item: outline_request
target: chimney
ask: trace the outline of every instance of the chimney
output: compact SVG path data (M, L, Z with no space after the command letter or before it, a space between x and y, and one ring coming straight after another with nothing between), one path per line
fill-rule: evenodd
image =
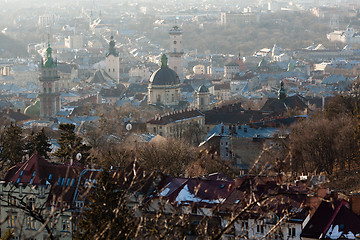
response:
M221 126L221 133L223 136L224 132L224 126Z
M247 133L247 127L244 127L244 132Z
M351 209L355 214L360 215L360 193L355 193L350 196L350 201Z

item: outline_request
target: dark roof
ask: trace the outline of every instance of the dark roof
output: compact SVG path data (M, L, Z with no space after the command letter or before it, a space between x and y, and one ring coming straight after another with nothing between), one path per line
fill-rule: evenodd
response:
M9 110L2 110L4 111L0 113L0 117L8 118L9 119L16 122L25 121L31 119L31 117L22 113L19 111L14 111L11 109L7 109Z
M97 70L92 77L90 77L89 81L92 83L104 83L108 82L108 80L112 79L105 71L101 70Z
M148 84L144 83L136 84L138 83L131 83L127 89L127 93L131 95L133 95L137 93L147 93L148 91Z
M307 107L304 98L298 95L293 95L295 96L287 97L283 100L271 98L267 100L261 110L262 111L280 113L286 112L291 109L305 110Z
M157 116L153 119L149 120L148 123L153 124L165 125L174 122L181 121L193 118L200 117L204 116L204 114L198 110L196 109L191 110L189 109L185 109L187 110L182 110L167 114L161 116Z
M5 176L4 180L6 183L21 184L26 185L30 184L35 186L44 185L46 186L51 184L51 189L50 196L59 196L63 193L63 201L71 203L73 197L76 192L76 188L79 175L85 168L80 165L68 165L62 164L52 163L46 160L42 157L35 151L35 152L27 161L20 163L13 167L9 169Z
M198 92L201 93L208 93L209 91L207 87L203 84L203 85L199 87Z
M241 103L237 103L233 104L227 105L204 112L205 116L205 124L217 124L221 123L228 124L246 124L253 121L259 121L267 117L270 117L270 114L260 111L256 110L246 110L242 108Z
M72 64L62 63L58 63L58 71L65 73L71 73L72 69L75 68L76 65Z
M183 205L191 205L204 206L211 207L220 203L230 194L233 190L235 186L234 181L193 178L180 178L168 177L159 184L158 189L160 190L154 197L156 198L161 197L167 199L172 204L176 206Z
M103 97L122 97L123 94L125 89L124 85L120 84L115 88L113 87L108 89L104 88L102 88L99 94L100 95Z
M237 178L235 182L236 187L225 200L221 207L221 211L229 213L237 212L242 210L242 208L255 201L267 196L275 195L265 200L259 205L255 205L248 211L252 215L261 217L265 217L270 212L274 212L279 218L287 214L292 213L289 220L297 220L304 221L308 214L308 208L303 207L307 199L307 194L311 193L306 187L281 184L276 177L243 175Z
M164 68L160 68L151 75L149 82L153 85L173 85L180 84L180 80L178 76L175 71L167 67L162 67Z
M225 83L221 84L215 84L214 87L215 90L230 90L231 86L230 88L230 83Z
M227 66L234 66L235 68L235 66L239 67L239 65L235 62L230 62L224 65Z
M346 200L338 201L322 201L322 202L312 217L306 225L301 233L301 237L305 238L320 239L354 239L356 235L360 234L360 218L353 212L349 208L349 204Z

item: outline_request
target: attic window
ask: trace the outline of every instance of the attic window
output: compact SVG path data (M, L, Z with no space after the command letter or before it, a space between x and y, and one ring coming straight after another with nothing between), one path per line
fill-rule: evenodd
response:
M20 183L21 179L21 177L19 177L16 182L17 184Z
M51 174L49 174L48 180L51 180L53 175Z
M22 176L24 171L22 170L20 173L20 178Z
M62 185L63 186L65 182L65 178L62 178L61 186Z
M36 171L34 171L32 175L32 177L34 177L36 173Z
M73 188L75 181L75 179L72 179L71 181L71 185Z
M60 186L61 182L61 179L63 178L59 177L57 185Z
M66 186L68 186L70 183L71 179L69 178L67 178Z

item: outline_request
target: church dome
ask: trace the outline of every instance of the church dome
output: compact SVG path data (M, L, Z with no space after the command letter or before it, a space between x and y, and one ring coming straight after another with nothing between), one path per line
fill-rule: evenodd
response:
M166 55L163 55L161 60L162 62L161 68L154 72L151 76L149 82L153 85L175 85L180 84L180 80L178 76L174 70L170 69L167 65L167 59Z
M198 92L201 93L208 93L209 92L208 88L204 85L203 85L199 87Z
M31 105L30 105L25 109L24 114L29 116L32 117L39 117L40 115L40 101L36 101L35 104Z

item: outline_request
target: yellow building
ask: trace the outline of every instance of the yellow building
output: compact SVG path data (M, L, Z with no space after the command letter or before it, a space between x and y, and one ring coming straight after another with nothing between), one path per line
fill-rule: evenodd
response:
M147 130L150 134L159 135L165 137L181 138L185 130L192 124L196 124L200 127L203 127L205 123L205 115L197 109L190 110L182 110L161 116L157 116L153 119L149 120L146 125Z

